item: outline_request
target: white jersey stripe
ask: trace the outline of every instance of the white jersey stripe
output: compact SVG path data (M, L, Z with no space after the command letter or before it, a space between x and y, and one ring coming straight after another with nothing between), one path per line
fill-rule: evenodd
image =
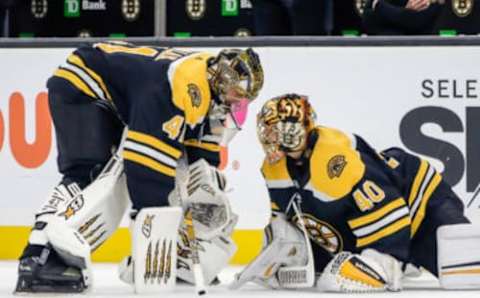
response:
M79 76L94 92L100 96L100 99L106 100L106 97L103 91L103 90L93 78L81 68L73 64L71 64L67 62L60 67L70 70Z
M129 149L143 154L147 156L163 163L175 169L177 166L177 161L169 156L164 154L159 151L153 149L153 148L137 143L136 143L131 140L127 139L124 148L128 150Z
M422 182L422 184L416 198L415 199L413 204L410 209L410 215L412 219L413 219L419 207L427 187L435 173L435 171L433 167L429 165L428 168L427 172Z
M291 180L266 180L266 181L268 188L287 188L295 186Z
M310 183L308 183L305 187L306 190L311 190L315 198L321 201L326 202L331 202L337 199L331 197L324 193L315 189L315 187Z
M379 220L369 225L360 228L352 231L358 237L362 237L368 235L377 231L393 223L404 216L409 214L409 209L405 206L401 208L400 208Z

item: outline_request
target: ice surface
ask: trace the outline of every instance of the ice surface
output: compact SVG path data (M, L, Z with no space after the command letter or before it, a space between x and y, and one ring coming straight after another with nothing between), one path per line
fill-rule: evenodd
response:
M290 297L300 298L307 297L319 297L324 298L333 297L337 298L344 297L364 297L379 298L383 297L410 298L418 297L427 298L441 298L445 297L466 298L480 297L480 291L446 291L438 288L438 284L432 277L425 275L413 280L409 280L405 281L406 288L403 292L395 293L367 294L335 294L321 293L310 290L298 290L294 291L280 290L268 290L254 284L248 284L239 290L232 291L227 288L228 283L232 280L235 273L241 270L241 267L230 267L223 272L219 277L222 282L220 285L208 288L208 294L205 296L234 298L239 297L257 298L264 297L273 297L277 298ZM95 284L91 293L85 294L68 295L62 294L50 295L52 294L30 294L21 296L38 297L93 297L97 298L116 297L137 297L130 286L123 283L117 278L117 269L116 265L110 264L97 264L94 265L94 276ZM0 297L19 297L12 294L16 279L16 272L17 262L0 262ZM164 298L173 297L177 298L192 297L196 297L192 286L182 285L178 285L175 292L167 293L154 296Z

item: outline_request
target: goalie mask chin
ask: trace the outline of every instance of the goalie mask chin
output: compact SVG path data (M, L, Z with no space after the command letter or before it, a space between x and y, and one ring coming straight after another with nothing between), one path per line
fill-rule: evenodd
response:
M269 163L275 163L288 154L300 153L304 151L306 147L309 132L313 129L315 121L315 113L310 105L306 96L294 94L287 94L270 99L266 102L257 116L257 134L260 142L266 154L266 158Z
M250 48L246 50L234 49L223 50L214 58L209 62L208 73L210 86L213 96L212 106L209 113L210 125L212 132L222 138L221 144L226 145L241 129L246 119L248 110L248 106L257 96L263 85L264 78L262 69L258 55Z
M220 138L220 142L219 142L221 146L226 146L241 129L243 122L239 123L232 115L228 108L223 105L214 104L211 108L209 115L209 122L212 134L217 136ZM246 118L246 106L244 114Z

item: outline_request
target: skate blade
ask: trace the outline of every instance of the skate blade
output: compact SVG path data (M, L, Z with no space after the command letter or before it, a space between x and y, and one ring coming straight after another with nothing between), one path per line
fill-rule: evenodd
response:
M67 283L69 282L54 285L50 284L45 284L33 283L27 280L19 280L13 294L17 296L27 296L33 294L36 296L49 296L57 294L61 295L70 294L81 294L86 292L87 290L83 283Z

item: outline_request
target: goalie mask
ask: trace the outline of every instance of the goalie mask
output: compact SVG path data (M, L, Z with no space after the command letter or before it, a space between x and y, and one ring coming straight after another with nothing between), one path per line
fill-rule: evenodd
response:
M315 122L315 114L306 96L294 94L287 94L269 100L264 104L257 116L257 132L259 140L266 154L267 161L271 163L276 163L288 153L302 152L306 147L309 132L314 128Z
M212 132L223 135L223 139L222 143L226 144L239 131L246 120L249 103L256 98L263 85L264 78L262 69L258 55L250 48L245 50L235 49L229 49L223 50L214 58L209 63L208 71L210 87L214 96L214 102L209 115L211 122Z

